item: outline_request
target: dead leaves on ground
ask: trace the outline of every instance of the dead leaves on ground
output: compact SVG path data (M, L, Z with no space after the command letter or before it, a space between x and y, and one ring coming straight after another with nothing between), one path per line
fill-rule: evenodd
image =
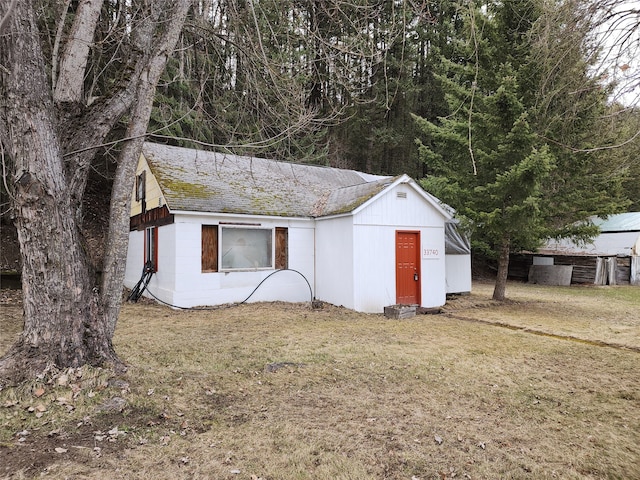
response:
M101 369L83 367L81 368L72 368L62 371L57 371L50 369L30 384L11 390L3 391L5 399L2 406L13 411L8 413L7 418L18 417L24 412L31 414L38 419L45 417L48 413L53 411L57 414L61 412L72 413L75 409L78 401L89 404L98 393L112 386L106 377L108 373ZM115 385L120 388L123 393L129 391L128 383L121 381ZM123 406L120 402L119 407L120 412Z

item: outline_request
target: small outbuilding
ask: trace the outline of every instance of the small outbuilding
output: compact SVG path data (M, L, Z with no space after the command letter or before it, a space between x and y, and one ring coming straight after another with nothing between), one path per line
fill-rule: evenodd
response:
M524 253L512 256L509 275L516 278L528 278L532 281L542 280L548 271L555 269L558 273L554 278L566 277L565 284L574 283L605 285L640 285L640 212L629 212L610 216L606 219L594 218L590 220L600 228L600 234L590 243L581 245L567 239L559 240L550 240L534 253Z
M448 293L445 239L446 224L452 220L453 213L406 175L392 177L371 175L351 170L283 162L146 143L138 165L133 195L125 285L131 289L139 279L146 264L155 271L148 285L149 294L166 303L180 307L234 303L245 301L308 301L315 299L363 312L381 313L388 305L413 305L428 308L444 305ZM456 271L463 289L471 289L470 261L467 271ZM455 270L466 269L466 264L457 262Z

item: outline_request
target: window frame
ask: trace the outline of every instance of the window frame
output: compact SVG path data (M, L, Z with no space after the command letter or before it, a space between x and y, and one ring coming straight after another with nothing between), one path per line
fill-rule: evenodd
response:
M144 265L146 269L147 262L151 260L153 264L153 268L152 270L154 273L158 271L158 227L152 226L144 229Z
M289 259L289 246L288 227L266 227L259 225L237 225L220 223L216 224L203 224L201 226L201 273L222 273L279 270L288 269ZM223 265L223 254L225 230L228 232L232 230L257 230L269 232L269 258L270 264L266 266L253 266L229 267ZM210 241L215 243L217 257L213 260L209 255L211 251ZM211 233L204 233L207 229Z
M218 249L219 247L218 267L221 272L254 271L274 270L275 260L275 252L274 248L275 234L275 228L271 227L268 228L259 226L254 227L241 225L236 226L232 225L220 225L218 232L219 236ZM269 255L270 264L267 266L249 267L245 266L241 267L225 267L223 250L225 246L225 230L228 231L248 231L246 230L269 232Z

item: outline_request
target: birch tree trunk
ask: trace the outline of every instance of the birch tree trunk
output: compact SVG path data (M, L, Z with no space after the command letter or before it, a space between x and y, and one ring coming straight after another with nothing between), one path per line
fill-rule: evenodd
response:
M41 372L52 366L63 369L87 364L123 370L125 366L113 349L112 340L121 298L124 271L109 274L101 293L83 243L77 211L86 181L93 148L102 142L125 113L131 112L128 133L138 137L123 148L118 169L123 171L113 189L118 197L114 201L119 208L112 209L111 229L106 264L124 263L127 245L121 239L128 236L128 198L123 199L122 192L131 192L133 175L148 123L156 85L179 36L190 4L190 0L148 2L152 14L144 16L135 35L137 39L134 55L124 67L130 76L123 86L91 108L83 99L82 82L88 59L88 49L80 48L73 52L75 42L87 42L92 40L91 28L95 29L100 2L93 0L80 1L75 19L84 23L80 27L71 29L79 35L68 41L63 57L71 62L61 69L56 95L48 82L45 58L41 49L37 20L31 0L19 0L9 5L7 1L0 5L3 33L0 37L0 139L13 167L11 177L14 215L22 257L22 279L24 310L24 329L18 340L0 360L0 384L18 382Z

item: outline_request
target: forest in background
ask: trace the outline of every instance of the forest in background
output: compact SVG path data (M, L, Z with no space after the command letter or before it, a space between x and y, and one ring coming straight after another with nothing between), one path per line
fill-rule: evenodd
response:
M310 162L386 175L406 173L421 181L426 190L454 207L471 234L475 256L497 263L499 283L495 299L503 299L510 252L536 249L544 238L570 236L584 241L594 236L595 227L575 224L592 216L640 209L640 111L634 106L638 98L637 82L621 75L633 68L634 40L638 38L638 12L623 2L513 0L501 2L445 1L342 1L338 0L241 2L224 0L204 2L182 35L179 54L169 65L159 88L149 128L157 141L198 148L214 148L296 162Z
M464 205L460 189L477 199L478 190L512 167L518 149L544 149L552 160L547 172L530 185L540 197L547 197L542 229L510 249L533 248L540 237L575 234L565 229L566 224L594 215L640 210L640 95L637 56L640 14L628 0L587 1L510 0L505 2L441 1L300 0L197 0L193 6L157 88L148 131L150 141L194 148L226 151L300 163L312 163L389 175L406 173L422 182L424 187L478 223L471 210L492 208L487 198L479 198L480 205ZM90 68L84 73L83 96L88 106L108 96L126 73L127 36L138 8L136 1L104 1L90 51ZM85 216L89 221L100 217L99 210L108 208L108 194L128 120L125 115L116 125L94 159L85 194ZM55 86L61 46L80 3L68 0L64 2L40 2L37 10L44 54L51 60L50 81ZM527 138L509 146L492 143L496 138L507 138L513 125L500 125L498 120L526 115ZM3 154L2 222L9 225L12 213L7 176L12 158ZM496 245L476 234L475 250L478 255L496 256ZM478 171L477 158L500 150L507 159L489 161ZM512 91L496 106L494 97L507 79ZM511 179L515 191L526 183L521 175ZM513 214L528 218L531 214L521 210Z
M631 27L606 20L608 10L624 8L624 2L548 2L524 0L503 2L417 1L267 1L203 0L181 35L178 53L170 62L158 89L149 131L157 135L153 140L198 148L224 149L282 160L317 163L381 174L406 173L420 180L433 171L419 149L419 141L428 142L415 117L437 123L473 100L470 88L454 104L446 97L457 94L448 79L465 74L469 85L476 81L479 91L489 92L498 87L486 77L501 65L518 63L523 66L517 95L525 100L537 145L547 144L562 156L598 158L588 161L618 180L618 193L634 202L628 208L640 210L638 133L640 126L637 84L620 82L630 63L625 37L613 46L592 35L598 22L613 31ZM630 44L637 35L638 12L629 12L634 30L626 39ZM494 32L500 19L507 21L501 34ZM454 72L450 65L473 70L469 73ZM111 3L113 9L123 8L118 2Z
M639 14L633 2L622 0L512 0L508 1L326 0L300 1L216 0L15 0L0 3L0 133L3 176L2 221L15 225L22 264L24 330L18 341L0 361L0 380L18 381L54 365L63 368L88 364L125 369L111 343L120 311L135 169L145 140L388 174L407 173L455 210L472 236L474 255L498 261L494 299L503 301L509 253L534 247L548 237L588 240L598 232L587 218L638 208L638 84ZM91 198L104 199L104 252L89 248L86 228Z
M465 81L477 83L479 70L490 71L518 56L530 81L519 86L518 95L529 98L525 107L535 122L532 129L539 145L547 144L578 165L587 156L600 175L610 178L613 197L629 200L622 209L640 210L640 120L637 65L632 63L638 36L638 11L624 0L555 2L524 0L501 2L452 1L288 0L197 0L158 88L148 131L152 141L203 149L224 150L287 161L321 164L391 175L406 173L419 180L435 171L419 148L432 141L419 126L420 120L437 123L466 105L472 110L473 96L469 88L453 104L446 97L457 94L450 81L453 65L468 69ZM109 21L102 22L91 51L92 68L84 75L84 94L88 102L99 100L115 81L108 73L121 69L122 33L127 31L136 2L113 0L104 2L101 15ZM55 60L59 47L61 18L73 17L77 2L41 2L38 11L46 54ZM109 137L117 146L107 145L96 158L94 180L101 184L114 174L111 162L126 125L126 117ZM495 40L487 33L501 17L512 20L504 33L502 50L490 65L481 61L495 55ZM2 216L11 216L5 181L2 187ZM495 82L477 86L486 91L496 87ZM50 73L55 84L55 68ZM609 32L594 36L597 30Z

